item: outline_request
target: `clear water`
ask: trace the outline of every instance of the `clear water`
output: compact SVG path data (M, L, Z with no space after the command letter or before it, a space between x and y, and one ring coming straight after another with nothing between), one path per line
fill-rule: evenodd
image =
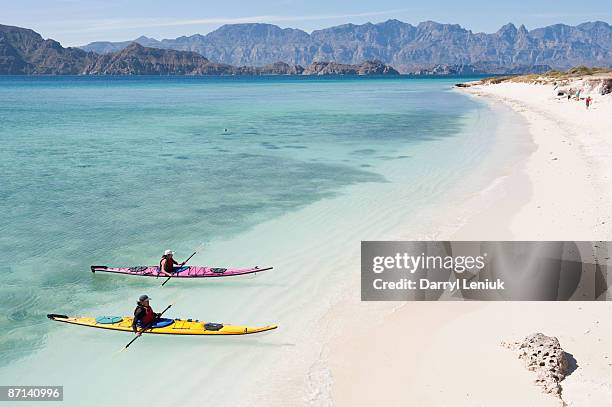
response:
M430 203L446 186L465 175L494 142L485 134L466 136L470 126L486 109L460 94L448 91L455 80L392 78L164 78L0 77L0 252L4 253L0 299L0 379L19 378L25 383L52 372L58 384L72 385L67 403L83 401L75 387L91 391L89 381L72 372L80 361L63 362L59 351L98 361L94 373L99 383L116 383L117 373L129 381L133 361L109 362L100 355L115 350L131 338L126 335L88 330L50 322L44 317L49 312L86 315L131 313L134 301L142 292L152 293L158 309L171 300L178 300L176 316L204 318L206 313L238 323L287 322L289 315L301 312L297 294L306 302L313 291L335 280L313 278L321 267L296 267L294 259L317 262L321 253L304 253L329 237L358 233L345 223L352 219L341 205L355 206L354 217L372 216L371 204L380 210L380 217ZM135 278L91 275L90 264L129 265L156 264L163 249L176 249L179 260L204 243L205 247L193 260L198 264L213 262L218 266L276 265L275 271L252 278L218 282L175 282L160 290L157 283ZM268 351L270 360L280 357L273 348L300 334L289 329L279 342L253 339L197 343L190 339L181 343L181 353L168 352L150 369L162 371L178 357L192 358L194 346L206 346L206 357L199 366L215 381L231 356L240 353L246 363ZM142 339L137 354L146 359L161 347L175 347L182 338ZM402 207L388 199L374 199L413 186ZM354 237L354 245L370 236L365 233ZM93 406L104 401L90 396ZM37 365L38 373L27 370Z

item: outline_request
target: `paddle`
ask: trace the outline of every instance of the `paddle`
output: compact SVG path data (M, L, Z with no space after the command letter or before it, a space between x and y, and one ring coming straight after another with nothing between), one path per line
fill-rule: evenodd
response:
M121 351L125 350L135 341L140 337L143 332L151 327L155 322L155 319L153 322L142 328L139 332L140 335L138 335L131 340ZM160 318L168 309L172 307L173 304L169 304L159 315Z
M187 263L196 253L195 251L193 254L186 259L183 263L183 265ZM161 285L163 287L172 277L172 276L171 274Z

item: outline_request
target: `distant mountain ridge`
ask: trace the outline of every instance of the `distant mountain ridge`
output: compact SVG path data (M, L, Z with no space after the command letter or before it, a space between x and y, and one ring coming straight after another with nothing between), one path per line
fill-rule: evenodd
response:
M278 62L261 66L235 66L213 62L196 52L145 47L132 41L124 48L113 53L99 54L75 48L64 48L57 41L42 38L39 34L29 29L0 25L0 74L17 75L64 75L68 74L77 75L345 75L398 75L397 71L379 61L367 61L357 64L318 63L305 67Z
M45 40L37 33L32 30L18 27L0 25L0 74L61 74L76 73L92 60L97 58L97 54L86 52L77 48L64 48L56 41L49 39Z
M259 66L280 61L290 64L306 66L314 62L325 61L346 64L360 63L366 60L379 60L403 72L412 72L442 65L461 66L465 65L488 66L497 72L504 69L518 71L530 66L549 66L556 69L563 69L578 65L603 66L612 66L612 26L602 21L584 23L576 26L559 24L528 30L522 25L518 27L510 23L491 34L475 33L456 24L442 24L431 21L422 22L416 26L396 20L390 20L376 24L368 23L360 25L346 24L315 31L309 34L301 30L260 23L225 25L205 35L198 34L170 39L159 40L141 36L133 41L150 47L196 52L215 62L236 65L248 65ZM115 52L124 48L132 41L123 42L97 42L82 46L83 50L99 53Z

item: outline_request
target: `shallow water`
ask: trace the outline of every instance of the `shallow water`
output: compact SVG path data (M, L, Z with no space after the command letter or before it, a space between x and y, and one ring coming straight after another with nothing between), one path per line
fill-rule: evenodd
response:
M138 363L144 364L153 376L173 366L185 375L197 367L198 377L181 381L180 392L198 389L200 397L215 397L214 389L197 387L196 382L210 380L210 386L227 386L234 379L222 377L238 370L245 385L215 402L230 405L255 385L269 365L257 361L264 357L271 363L303 333L292 324L306 319L330 300L324 297L325 288L342 280L342 275L322 275L326 265L335 262L347 243L358 249L359 240L371 238L405 213L429 204L471 169L491 149L494 139L485 133L472 134L469 129L485 108L449 88L456 79L358 78L22 78L0 77L0 141L4 152L0 167L0 251L10 254L10 264L1 266L4 278L0 293L0 379L26 384L53 375L56 384L65 384L68 405L86 399L94 406L109 400L87 396L96 387L73 370L85 360L98 385L126 383ZM71 314L131 314L134 301L143 291L152 295L157 309L174 300L174 316L252 324L281 323L281 330L258 337L205 340L155 337L141 340L132 356L147 360L108 359L130 336L56 324L45 319L48 312ZM275 265L277 269L260 275L212 282L173 282L161 290L155 280L90 274L90 264L129 265L156 264L163 249L174 248L180 261L198 247L202 249L191 263L225 266ZM170 401L176 392L166 397L151 397L150 403ZM243 368L258 363L251 373Z

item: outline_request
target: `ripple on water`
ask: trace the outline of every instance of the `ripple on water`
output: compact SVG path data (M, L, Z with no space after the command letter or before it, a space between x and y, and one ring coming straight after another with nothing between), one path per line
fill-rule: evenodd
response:
M377 153L377 150L368 148L367 149L363 149L353 150L351 153L352 155L367 156Z

